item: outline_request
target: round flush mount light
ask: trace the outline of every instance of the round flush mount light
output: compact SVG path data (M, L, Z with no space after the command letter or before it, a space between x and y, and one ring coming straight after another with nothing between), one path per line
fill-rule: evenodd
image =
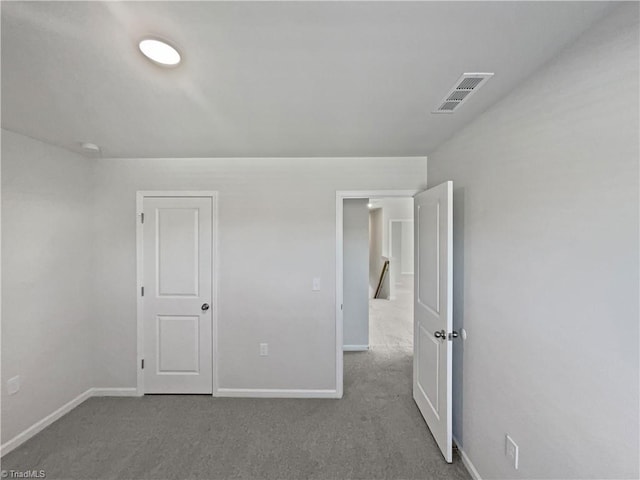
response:
M181 56L177 49L165 41L157 38L144 38L139 43L139 50L149 59L159 65L168 67L177 66L181 60Z
M84 142L82 143L81 144L81 148L85 151L89 153L99 153L101 148L97 145L93 143L88 142Z

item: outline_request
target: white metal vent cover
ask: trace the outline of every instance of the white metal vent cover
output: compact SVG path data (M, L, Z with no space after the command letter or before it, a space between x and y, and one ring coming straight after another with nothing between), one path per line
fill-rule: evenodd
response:
M433 113L452 113L466 101L495 74L493 73L464 73L457 81L454 86L442 100L437 108Z

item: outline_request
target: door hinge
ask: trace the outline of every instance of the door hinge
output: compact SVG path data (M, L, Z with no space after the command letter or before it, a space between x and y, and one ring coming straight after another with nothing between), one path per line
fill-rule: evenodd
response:
M144 286L142 286L141 289L141 296L144 296Z
M143 225L144 223L144 213L142 213L140 214L141 222Z
M343 309L343 305L342 303L340 307L341 309L342 311Z
M142 359L141 362L141 369L144 369L144 359Z

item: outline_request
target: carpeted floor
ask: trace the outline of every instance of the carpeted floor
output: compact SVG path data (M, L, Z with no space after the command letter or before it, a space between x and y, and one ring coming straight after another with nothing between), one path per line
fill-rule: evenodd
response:
M369 299L370 320L369 324L370 330L370 345L374 347L379 346L404 346L411 347L413 343L413 275L401 275L395 287L395 296L394 300L378 299Z
M446 464L411 398L411 350L405 347L378 347L366 353L345 353L345 395L342 400L304 399L237 399L202 396L147 396L139 398L92 398L3 458L2 470L46 470L47 479L225 479L237 478L268 479L469 479L457 455L452 465Z
M91 398L1 460L3 470L45 470L47 479L271 479L293 480L314 479L470 479L457 454L452 465L445 463L411 396L412 377L411 316L406 310L412 305L410 285L405 285L395 301L379 300L371 315L372 350L360 353L345 353L344 398L340 400L308 399L238 399L203 396L147 396L139 398Z

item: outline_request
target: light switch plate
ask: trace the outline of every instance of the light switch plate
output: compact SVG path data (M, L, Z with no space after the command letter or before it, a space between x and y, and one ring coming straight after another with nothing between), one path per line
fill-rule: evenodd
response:
M268 356L268 344L266 343L260 343L260 356Z
M314 278L313 277L312 290L315 291L320 291L320 278L318 277Z

